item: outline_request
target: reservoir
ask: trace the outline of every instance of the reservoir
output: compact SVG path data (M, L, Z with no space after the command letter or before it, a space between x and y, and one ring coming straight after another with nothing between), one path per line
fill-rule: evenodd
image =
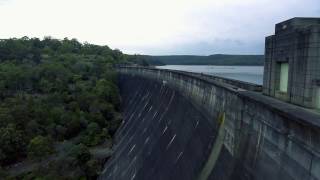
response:
M192 72L207 74L226 78L238 80L252 83L262 85L263 81L263 66L224 66L204 65L167 65L163 66L157 66L157 68L161 69L165 69L178 70Z

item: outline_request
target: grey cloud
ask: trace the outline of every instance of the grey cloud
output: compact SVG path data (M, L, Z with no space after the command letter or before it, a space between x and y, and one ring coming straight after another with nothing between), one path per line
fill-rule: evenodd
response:
M263 1L251 4L228 7L218 12L213 9L200 10L195 12L191 12L187 20L191 21L190 26L203 28L208 30L208 34L202 34L201 40L196 38L192 39L192 33L190 36L192 42L182 44L178 42L173 45L135 48L139 53L150 54L191 54L206 55L219 53L232 54L264 54L264 43L265 37L274 33L274 25L279 22L295 17L320 17L320 11L319 0L307 0L303 1L295 0L286 0L280 1L272 0L270 1ZM194 34L194 36L199 38L198 34Z

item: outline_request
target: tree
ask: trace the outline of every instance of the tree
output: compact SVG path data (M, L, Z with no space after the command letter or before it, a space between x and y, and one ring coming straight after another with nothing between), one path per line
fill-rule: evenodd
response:
M86 171L85 169L87 177L89 177L89 179L96 179L98 174L101 170L101 162L99 162L99 161L95 159L93 159L89 160L86 164Z
M37 121L33 120L32 120L28 122L26 126L26 133L31 137L33 137L40 134L44 134L44 133L41 127L38 123Z
M15 128L17 127L13 124L8 124L7 127L0 128L0 151L2 155L1 154L0 164L3 165L14 162L15 161L19 158L23 156L24 156L24 152L26 145L25 138L24 140L23 132Z
M69 155L76 158L77 162L77 164L81 164L79 165L85 164L89 159L90 161L91 155L89 151L88 147L83 144L79 144L77 145L73 145L70 150L69 153Z
M38 136L34 137L29 143L28 148L28 156L32 158L41 158L53 153L54 152L52 142L48 137Z
M67 128L61 125L57 125L55 128L55 132L56 132L55 138L58 140L63 140L66 135L67 129Z

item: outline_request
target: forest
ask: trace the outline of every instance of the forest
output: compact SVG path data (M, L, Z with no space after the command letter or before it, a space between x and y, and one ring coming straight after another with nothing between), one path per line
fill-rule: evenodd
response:
M23 37L18 39L14 38L0 40L0 175L0 179L96 179L109 155L101 153L101 147L104 152L109 152L112 145L113 135L121 122L119 93L116 84L116 76L112 66L116 63L125 62L129 57L118 50L113 50L106 46L100 46L87 43L81 43L74 39L66 39L60 40L49 37L43 39Z

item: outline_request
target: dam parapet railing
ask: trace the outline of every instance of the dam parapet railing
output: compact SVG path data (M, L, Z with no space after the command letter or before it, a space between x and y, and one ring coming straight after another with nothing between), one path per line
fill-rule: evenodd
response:
M255 84L236 80L220 77L199 73L182 71L176 70L162 69L139 66L117 66L118 72L123 72L123 69L126 73L135 74L139 74L146 77L152 78L156 78L164 83L169 83L165 80L171 79L175 75L186 77L207 83L220 88L224 89L244 98L250 99L266 106L266 107L286 116L294 120L304 123L309 123L320 128L320 112L315 110L310 109L299 106L281 101L276 99L262 94L262 86Z
M165 86L169 86L179 92L212 119L212 126L217 126L217 118L221 112L225 112L225 135L223 145L234 158L233 163L240 167L241 171L246 171L252 177L260 177L263 173L266 178L251 178L254 179L320 179L320 114L312 109L308 109L281 101L254 91L260 91L258 87L254 87L249 83L244 86L239 87L233 81L223 80L212 78L202 74L171 70L141 67L123 66L115 67L119 73L123 75L143 78L147 80L156 81L161 83ZM239 83L242 85L246 83Z
M166 72L166 71L179 73L196 76L201 78L204 79L208 79L212 80L226 84L228 84L236 87L239 88L252 91L261 92L262 92L262 85L254 84L255 83L246 82L238 80L228 78L212 75L201 73L193 72L189 72L176 70L162 69L151 67L133 66L117 66L117 68L139 68L144 69L157 70Z
M262 86L257 84L246 82L243 81L226 78L212 75L200 73L190 72L186 72L195 76L200 76L201 78L208 79L220 82L226 84L232 85L242 89L259 92L262 92ZM182 71L181 71L179 72L184 72Z

